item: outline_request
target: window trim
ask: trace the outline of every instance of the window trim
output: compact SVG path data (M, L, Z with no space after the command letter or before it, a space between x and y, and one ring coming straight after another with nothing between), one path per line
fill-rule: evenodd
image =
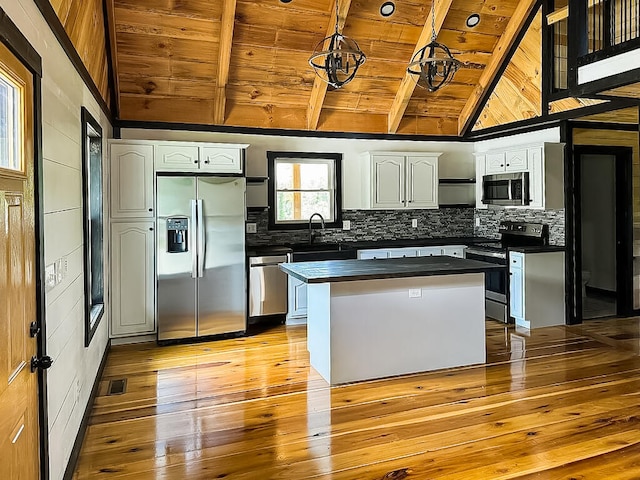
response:
M0 170L4 176L9 176L19 178L26 178L27 175L25 161L25 155L27 155L26 146L29 140L24 136L28 129L26 123L28 103L26 96L28 90L27 86L20 77L16 75L11 65L2 65L0 68L7 82L17 90L19 98L18 100L17 111L19 118L15 119L17 124L13 128L20 136L18 143L18 160L20 163L19 168L4 167L0 165Z
M308 220L296 222L282 223L276 223L276 191L275 164L277 159L300 159L334 161L334 221L325 223L325 228L342 228L342 153L297 152L267 151L268 169L268 230L301 230L308 229ZM320 223L314 221L313 228L320 228Z
M81 110L82 128L81 146L82 150L82 182L83 204L83 237L84 291L85 307L84 311L85 325L85 347L88 347L104 315L105 309L105 282L104 237L104 188L102 136L102 128L84 106ZM89 137L100 138L100 145L101 169L100 173L102 190L101 195L102 245L103 253L102 260L103 266L102 271L103 281L102 303L93 304L91 273L92 269L91 248L91 243L89 191L89 173L90 157L87 141Z

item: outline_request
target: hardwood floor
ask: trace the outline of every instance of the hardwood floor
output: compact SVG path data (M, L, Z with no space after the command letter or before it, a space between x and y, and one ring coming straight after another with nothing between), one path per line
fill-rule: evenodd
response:
M487 322L488 364L330 388L309 365L304 326L275 327L250 337L162 348L151 344L114 347L110 353L75 475L76 479L355 479L359 480L400 479L640 479L640 319L593 321L577 327L551 327L524 333L492 321ZM109 380L127 378L126 394L107 396ZM403 352L381 352L381 355L399 355Z

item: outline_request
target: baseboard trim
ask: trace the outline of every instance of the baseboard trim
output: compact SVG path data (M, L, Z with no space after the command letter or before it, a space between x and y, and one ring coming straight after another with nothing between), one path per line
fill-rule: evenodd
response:
M83 442L88 425L91 412L98 392L100 381L103 375L106 364L107 357L111 347L111 340L109 340L106 347L95 379L93 385L91 393L85 409L78 433L75 440L71 454L64 473L63 480L72 480L74 475Z

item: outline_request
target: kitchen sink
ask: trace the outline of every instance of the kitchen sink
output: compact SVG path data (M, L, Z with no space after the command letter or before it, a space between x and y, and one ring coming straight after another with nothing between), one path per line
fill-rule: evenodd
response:
M306 244L292 245L293 252L292 257L292 262L332 260L349 259L353 259L357 258L357 250L343 244L337 243L319 243L317 244Z

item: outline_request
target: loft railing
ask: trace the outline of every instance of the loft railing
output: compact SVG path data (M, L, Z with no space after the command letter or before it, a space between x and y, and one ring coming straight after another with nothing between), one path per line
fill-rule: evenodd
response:
M578 54L578 64L584 64L589 63L626 51L640 47L640 0L580 0L584 2L581 9L581 22L579 34L581 38Z

